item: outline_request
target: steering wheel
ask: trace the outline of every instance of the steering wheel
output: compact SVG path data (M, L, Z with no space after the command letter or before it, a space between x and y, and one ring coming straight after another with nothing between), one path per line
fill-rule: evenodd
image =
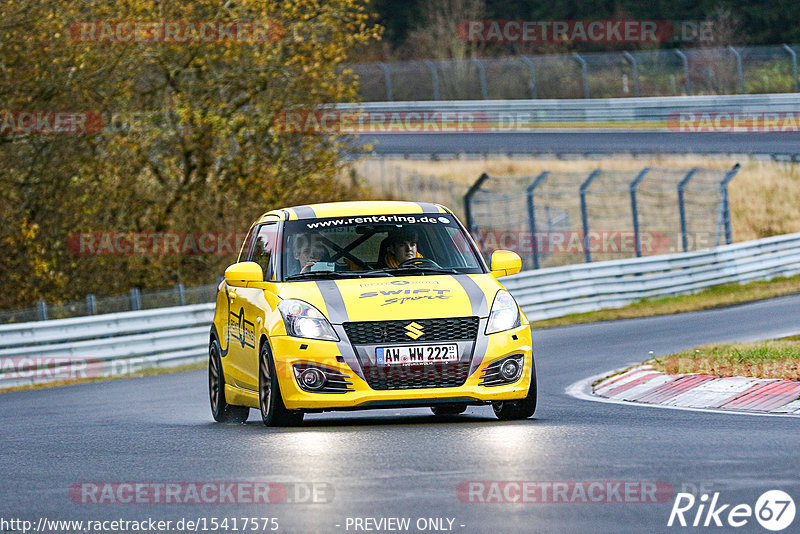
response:
M430 259L426 258L412 258L407 260L406 260L399 264L398 267L417 267L415 266L426 267L424 266L439 268L440 266L434 261Z

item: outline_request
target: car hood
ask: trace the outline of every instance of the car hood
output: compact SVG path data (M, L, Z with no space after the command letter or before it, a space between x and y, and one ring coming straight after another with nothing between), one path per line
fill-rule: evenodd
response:
M284 284L278 295L283 299L296 298L309 302L321 311L335 324L351 321L409 320L432 318L473 316L487 317L496 292L502 288L494 278L487 274L472 275L432 275L423 276L308 281Z

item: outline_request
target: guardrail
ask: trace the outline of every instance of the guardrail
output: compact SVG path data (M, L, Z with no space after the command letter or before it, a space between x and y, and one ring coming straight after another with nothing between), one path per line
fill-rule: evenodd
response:
M340 111L372 113L451 112L470 113L481 118L476 121L476 129L482 127L481 122L489 123L484 127L491 131L517 131L535 128L542 123L632 123L663 122L678 112L726 112L731 113L764 112L787 113L800 111L800 93L783 94L639 97L631 98L526 100L479 100L376 102L336 104L335 109ZM396 126L392 126L387 116L385 123L378 124L372 119L373 128L369 131L369 124L364 128L367 132L400 131ZM403 117L404 122L414 117ZM419 117L421 123L425 118Z
M564 266L523 272L503 279L502 283L510 290L531 321L622 306L645 298L667 296L694 292L704 288L727 283L740 283L800 273L800 233L722 246L710 250Z
M209 327L213 316L214 303L202 304L37 322L0 325L0 389L42 382L128 374L155 367L170 367L207 359Z
M0 326L0 389L45 381L128 374L151 367L167 367L204 360L207 356L208 335L214 304L204 304L39 322L5 325ZM687 293L723 283L750 281L800 273L800 233L722 246L711 250L574 265L528 271L503 279L503 283L513 294L531 321L569 314L621 306L643 298Z

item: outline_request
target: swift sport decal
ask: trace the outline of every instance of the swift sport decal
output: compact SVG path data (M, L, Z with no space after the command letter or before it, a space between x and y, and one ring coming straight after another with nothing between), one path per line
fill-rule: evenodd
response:
M255 336L254 323L246 320L243 308L240 308L238 315L232 309L229 313L229 334L232 339L240 343L242 348L247 347L255 348Z
M443 300L451 298L451 290L447 289L436 289L421 288L417 289L401 289L373 291L364 292L359 295L359 299L379 297L384 299L382 306L394 304L402 304L409 301L424 300Z

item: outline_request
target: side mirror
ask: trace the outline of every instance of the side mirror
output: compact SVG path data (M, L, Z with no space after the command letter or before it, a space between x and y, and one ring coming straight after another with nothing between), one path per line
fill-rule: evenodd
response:
M245 287L248 282L263 282L263 271L260 265L254 262L239 262L228 267L225 271L225 280L228 285L232 286Z
M505 250L497 250L492 253L490 264L491 274L496 278L498 277L511 275L520 272L522 263L520 256L516 252Z

